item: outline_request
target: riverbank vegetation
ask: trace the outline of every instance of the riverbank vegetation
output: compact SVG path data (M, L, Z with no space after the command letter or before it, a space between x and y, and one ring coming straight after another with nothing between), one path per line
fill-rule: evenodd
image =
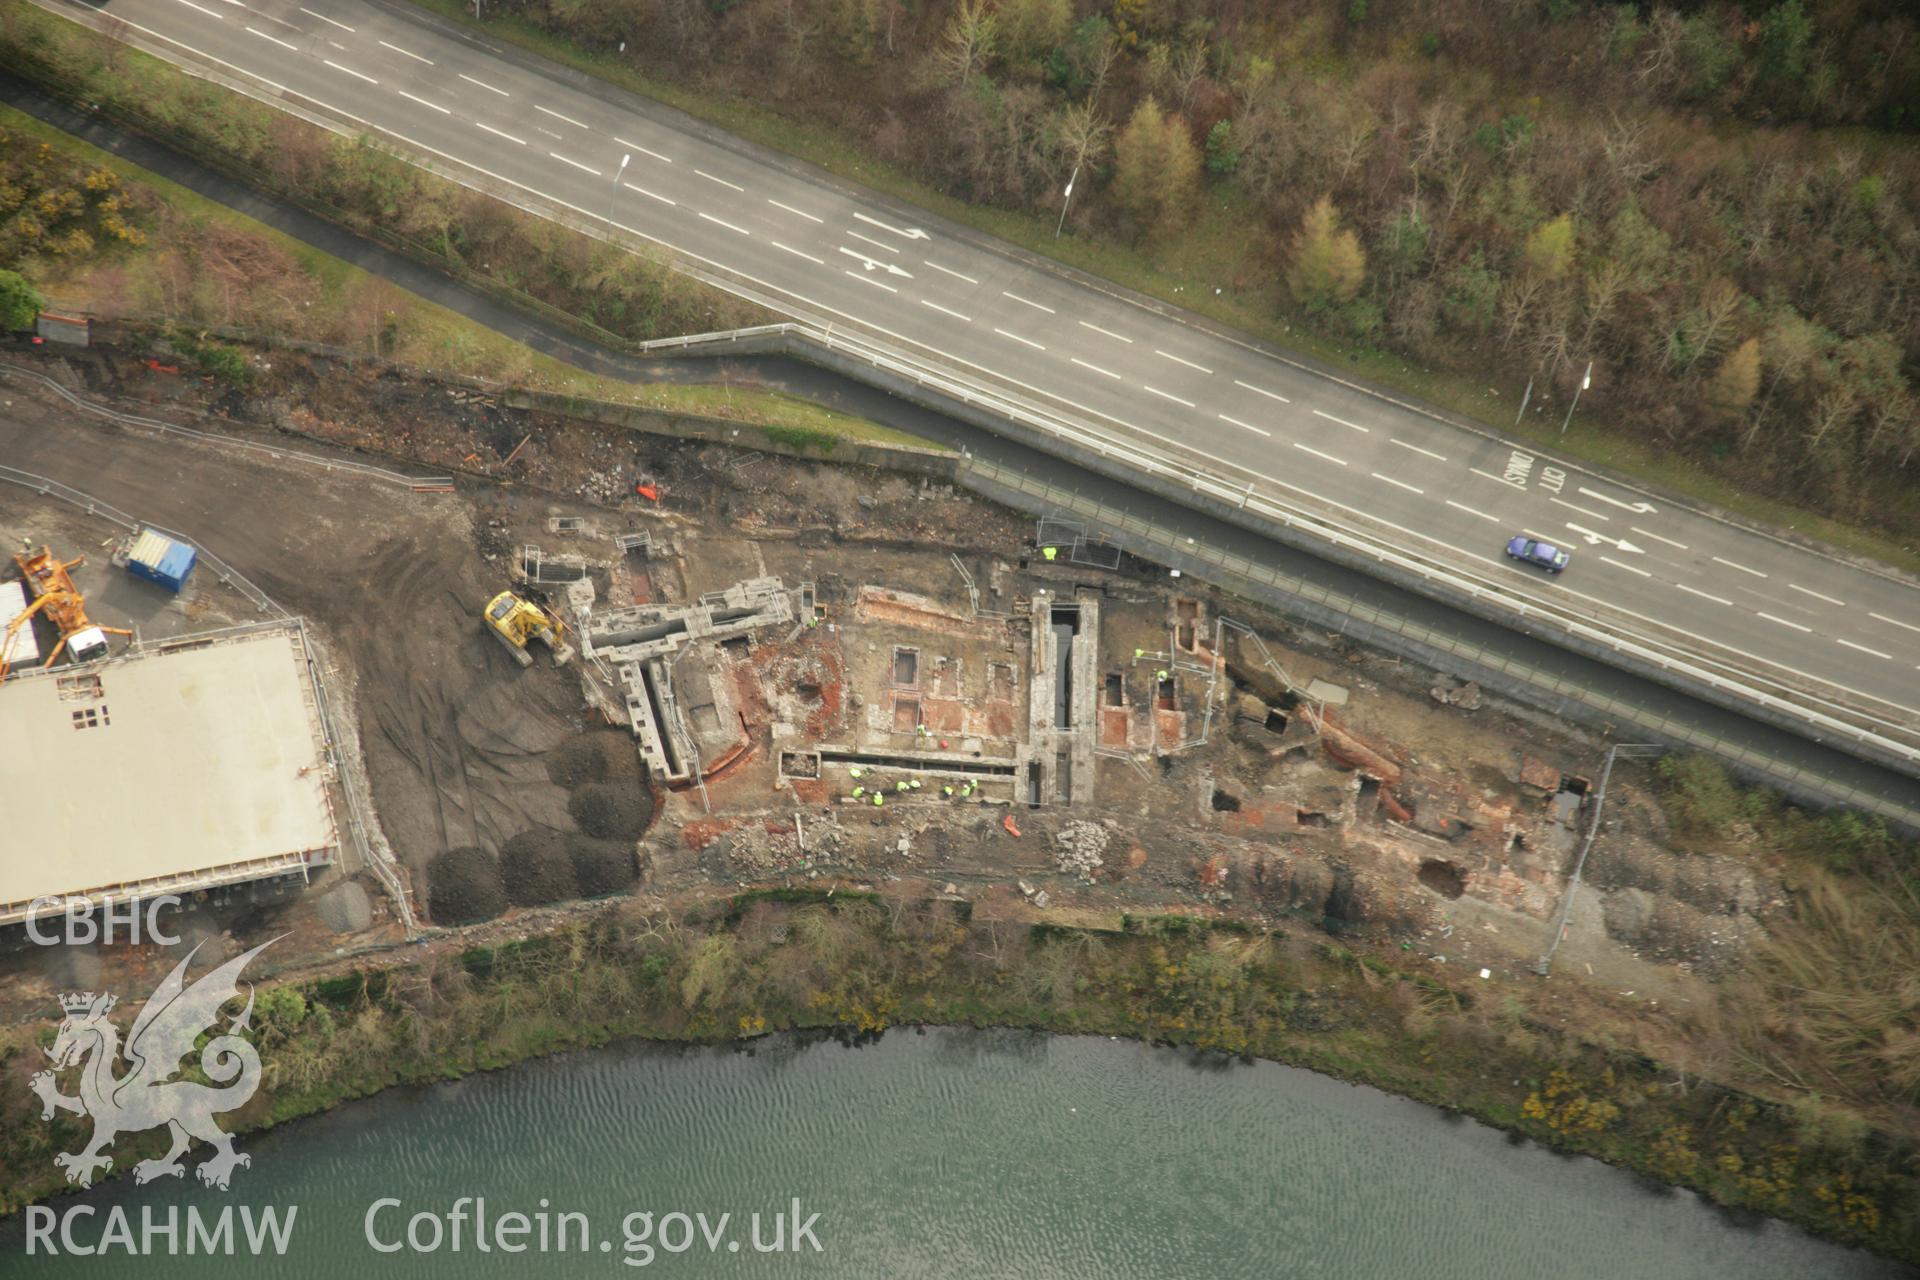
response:
M1909 9L1890 0L1630 5L1573 0L1405 5L1325 0L1249 5L1232 0L790 0L709 5L672 0L507 0L488 8L485 28L1018 242L1510 428L1528 380L1541 411L1518 429L1550 440L1590 360L1594 377L1567 447L1757 514L1743 494L1764 494L1905 540L1920 529L1920 419L1913 387L1920 362L1920 149L1920 29ZM1068 180L1078 171L1064 245L1052 239ZM457 0L422 0L451 19L464 13Z
M1459 988L1445 972L1378 939L1333 939L1313 929L1269 931L1229 919L1163 915L1068 927L1048 922L1007 889L959 903L905 888L762 889L675 907L627 898L519 941L432 953L271 989L255 1008L265 1083L241 1122L269 1125L395 1085L433 1081L629 1036L714 1043L797 1029L861 1037L902 1023L1033 1027L1061 1033L1114 1034L1296 1064L1464 1112L1570 1151L1579 1151L1908 1260L1920 1260L1920 1180L1913 1120L1920 1107L1910 982L1920 919L1912 901L1914 850L1866 828L1846 857L1885 859L1875 866L1823 866L1837 819L1811 819L1762 794L1734 790L1714 769L1685 761L1666 782L1685 839L1741 840L1742 822L1767 833L1744 847L1794 875L1794 918L1712 1010L1688 1016L1697 1052L1678 1067L1586 1027L1578 1035L1545 1016L1548 989ZM78 1142L87 1122L65 1117L44 1125L25 1082L53 1028L10 1030L0 1051L0 1141L7 1171L0 1211L59 1190L51 1155ZM1716 803L1744 815L1714 827Z

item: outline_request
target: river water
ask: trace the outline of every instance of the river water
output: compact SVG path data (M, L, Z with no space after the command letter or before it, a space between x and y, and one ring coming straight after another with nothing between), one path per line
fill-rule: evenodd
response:
M1905 1271L1765 1220L1738 1218L1587 1159L1565 1157L1422 1105L1276 1064L1235 1064L1108 1039L940 1030L896 1032L861 1048L773 1039L752 1052L635 1045L551 1059L445 1086L399 1091L240 1142L253 1159L225 1194L167 1178L141 1189L121 1181L52 1208L91 1204L96 1215L71 1220L76 1243L97 1244L118 1205L137 1234L143 1211L192 1206L209 1222L221 1207L298 1206L284 1258L149 1256L137 1265L142 1277L412 1277L690 1275L881 1277L1407 1277L1425 1280L1892 1277ZM134 1274L124 1257L25 1257L24 1218L0 1223L0 1274L44 1277ZM490 1238L536 1246L544 1198L549 1251L476 1253L470 1212L454 1253L448 1213L462 1196L484 1197L490 1234L514 1210L527 1215L526 1235ZM557 1227L560 1210L586 1215L587 1249L578 1220Z

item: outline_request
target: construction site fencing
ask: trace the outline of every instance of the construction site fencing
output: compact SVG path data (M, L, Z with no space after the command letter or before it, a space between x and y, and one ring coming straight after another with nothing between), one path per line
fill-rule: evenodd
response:
M1823 734L1841 734L1871 756L1907 770L1920 766L1920 727L1888 720L1865 701L1821 681L1798 678L1759 660L1616 611L1543 603L1502 582L1462 568L1455 560L1407 546L1409 534L1376 525L1359 513L1344 511L1339 519L1260 491L1257 475L1232 482L1206 466L1091 430L1018 395L976 382L836 327L787 323L653 340L638 345L650 353L732 350L815 359L818 355L841 356L1140 473L1166 481L1237 515L1250 515L1375 566L1391 579L1427 584L1427 592L1509 625L1549 626L1581 645L1591 646L1707 691L1740 701ZM961 470L1005 472L970 456Z
M146 528L195 547L199 563L269 617L262 621L236 624L190 637L195 641L231 639L277 627L293 626L314 692L328 761L347 805L347 828L364 864L373 870L388 890L409 939L419 934L419 927L405 887L381 838L376 849L372 799L356 759L343 749L345 738L303 618L285 609L243 575L194 540L160 526L138 520L102 500L46 477L0 464L0 479L64 502L134 533ZM182 637L156 642L136 639L133 646L140 651L182 643ZM38 668L16 673L16 678L46 673Z
M1314 583L1279 572L1265 564L1189 539L1126 511L975 458L967 468L978 481L1004 491L1037 499L1066 515L1107 530L1112 541L1132 541L1142 554L1173 563L1183 559L1208 569L1210 577L1229 586L1236 580L1284 594L1294 604L1311 606L1342 634L1352 633L1397 649L1415 648L1427 654L1452 658L1505 681L1586 709L1594 717L1608 723L1632 724L1672 746L1714 754L1751 776L1762 777L1792 794L1821 797L1870 812L1911 829L1920 830L1920 810L1770 757L1644 705L1625 702L1562 677Z
M445 475L410 476L365 463L322 456L218 433L201 431L147 417L121 412L79 395L44 374L0 364L0 377L39 385L81 411L132 429L189 440L233 451L249 452L277 460L288 460L334 472L359 475L416 492L444 492L452 490L453 478Z

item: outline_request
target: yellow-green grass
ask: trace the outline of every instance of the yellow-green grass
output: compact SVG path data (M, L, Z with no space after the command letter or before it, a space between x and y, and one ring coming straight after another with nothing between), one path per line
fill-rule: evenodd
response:
M778 392L706 385L636 384L584 372L528 348L459 313L400 290L369 273L126 160L103 151L15 109L0 104L0 129L45 142L91 166L109 168L125 183L149 188L191 224L215 223L266 242L289 254L316 288L311 307L303 309L300 329L279 335L297 341L328 333L339 316L374 291L384 291L394 340L383 345L381 355L409 364L586 398L645 406L668 412L726 417L757 424L820 431L856 441L940 448L921 439ZM36 272L36 284L53 297L84 303L98 292L93 280L104 267L113 268L122 297L138 297L162 247L150 241L145 249L126 249L65 273ZM155 315L135 318L164 322L171 317Z
M1577 416L1563 440L1558 433L1559 417L1512 425L1524 380L1493 392L1479 376L1432 371L1394 354L1364 349L1312 330L1304 315L1287 310L1280 289L1253 255L1235 194L1217 192L1187 230L1134 245L1068 234L1055 240L1055 218L967 204L865 153L858 138L745 101L650 77L613 54L589 50L512 14L491 11L479 25L461 0L412 0L418 6L680 110L744 137L1001 239L1201 315L1515 437L1624 474L1755 521L1793 532L1914 572L1920 572L1920 546L1817 514L1787 502L1754 495L1695 463L1610 431L1602 416Z

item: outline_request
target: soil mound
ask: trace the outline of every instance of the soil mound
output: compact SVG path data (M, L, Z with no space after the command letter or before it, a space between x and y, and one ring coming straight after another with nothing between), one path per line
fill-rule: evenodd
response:
M589 835L598 839L631 842L639 840L654 815L654 797L644 784L637 781L587 782L574 789L569 798L568 810L581 829Z
M495 918L509 906L499 867L492 856L478 847L467 846L449 850L435 857L428 865L430 915L436 923L444 925L468 924Z
M537 829L520 833L506 841L501 852L500 871L505 893L515 905L541 905L578 897L572 862L563 833L549 829Z
M572 873L581 897L592 898L623 892L630 888L638 876L635 855L629 844L574 835L567 839L567 848L570 855Z

